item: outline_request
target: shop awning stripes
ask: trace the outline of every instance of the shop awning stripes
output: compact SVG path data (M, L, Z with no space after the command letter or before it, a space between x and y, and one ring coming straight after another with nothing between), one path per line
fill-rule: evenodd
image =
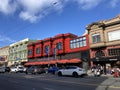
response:
M29 62L25 63L26 66L31 65L43 65L52 64L56 64L56 63L60 64L73 63L78 63L82 62L80 59L76 58L74 59L69 59L71 60L66 59L60 60L54 60L46 61L34 62Z

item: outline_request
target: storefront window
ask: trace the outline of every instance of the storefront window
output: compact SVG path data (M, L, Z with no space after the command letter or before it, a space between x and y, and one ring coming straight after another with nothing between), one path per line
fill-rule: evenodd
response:
M120 48L116 48L112 49L108 49L108 52L109 56L120 56Z

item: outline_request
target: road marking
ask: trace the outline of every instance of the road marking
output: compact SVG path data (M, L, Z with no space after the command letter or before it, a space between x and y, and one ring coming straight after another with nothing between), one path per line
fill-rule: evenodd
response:
M53 90L55 89L49 88L44 88L42 89L49 90Z
M82 85L80 84L84 85L95 86L107 86L109 85L105 85L93 84L89 83L77 82L73 82L65 81L57 80L47 79L43 79L44 80L52 81L56 82L60 82L65 83L73 84ZM120 86L109 86L109 88L120 88ZM49 90L50 90L50 89L49 88ZM42 79L41 79L41 80L42 80Z
M73 82L66 81L58 80L47 79L43 79L43 80L54 81L65 83L77 84L81 85L79 84L86 85L90 85L97 86L99 84L93 84L85 83ZM42 80L42 79L41 78L41 80Z
M44 80L58 82L67 83L72 84L83 85L96 86L105 86L106 88L106 86L110 88L114 88L119 89L120 87L120 86L114 86L110 85L112 86L104 85L94 84L81 82L70 82L68 81L56 80L43 78L39 80ZM34 78L36 77L30 76L25 76L25 78ZM43 88L46 90L53 90L55 89L49 88ZM40 77L44 77L46 76L42 76Z
M34 87L32 90L36 90Z
M46 77L44 76L35 76L27 75L23 77L28 78L33 78L42 77Z
M109 88L114 88L119 89L120 87L120 86L109 86Z
M20 82L14 81L9 81L12 83L18 84Z
M27 75L29 76L23 76L26 78L34 78L34 77Z

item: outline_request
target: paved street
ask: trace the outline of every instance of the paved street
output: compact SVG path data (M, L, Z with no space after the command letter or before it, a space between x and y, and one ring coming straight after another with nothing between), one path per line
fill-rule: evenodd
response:
M5 74L0 73L0 88L1 88L0 90L120 90L120 80L119 78L105 77L97 77L89 76L82 78L65 77L59 77L56 75L47 74L35 75L27 75L23 73L3 73Z

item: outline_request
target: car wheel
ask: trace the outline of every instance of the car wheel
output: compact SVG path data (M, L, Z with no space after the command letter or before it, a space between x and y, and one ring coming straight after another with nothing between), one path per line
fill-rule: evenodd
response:
M62 72L58 72L58 76L62 76Z
M27 70L25 73L28 74Z
M77 72L73 72L72 76L77 78L78 77L78 73Z

